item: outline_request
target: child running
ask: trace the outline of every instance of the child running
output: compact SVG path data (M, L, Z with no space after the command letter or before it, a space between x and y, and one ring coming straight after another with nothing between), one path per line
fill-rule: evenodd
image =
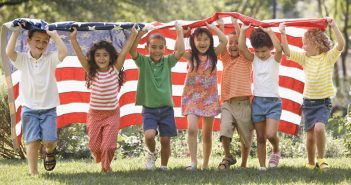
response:
M119 54L111 43L106 41L99 41L92 46L86 56L84 56L77 40L77 29L73 27L73 31L70 35L72 46L81 64L87 75L87 87L91 89L90 106L87 118L87 131L89 138L89 146L94 158L97 163L101 162L101 172L112 172L111 165L115 151L120 120L120 115L118 103L118 92L123 83L124 73L122 69L125 59L137 35L137 31L134 25L127 40Z
M251 53L246 46L245 31L251 26L243 25L240 32L239 39L239 47L246 59L253 62L253 79L254 87L253 91L254 97L252 103L252 120L256 129L257 141L257 154L260 166L258 170L266 170L266 140L268 139L273 147L269 162L269 167L276 167L278 166L281 155L279 147L279 140L277 133L280 118L282 110L282 105L278 90L279 84L279 66L282 56L282 49L280 44L273 31L269 28L257 28L252 30L250 37L251 44L254 49L254 53ZM275 48L275 55L270 54L273 48Z
M222 161L218 166L219 169L228 169L232 165L236 163L236 160L230 152L230 144L235 128L240 136L241 148L241 167L246 168L252 140L253 130L253 124L251 120L251 113L250 96L252 96L251 87L252 80L251 76L252 68L252 61L247 60L239 51L238 46L238 37L240 32L240 28L236 18L232 18L232 23L235 29L227 35L228 39L227 50L221 53L219 57L223 64L223 70L221 84L221 96L222 100L221 117L220 138L224 151L225 156ZM224 30L223 21L219 21L222 30Z
M183 57L188 61L188 72L186 77L184 90L183 92L181 105L182 109L182 114L187 117L188 125L188 144L191 160L191 164L185 168L188 170L197 170L197 145L198 123L199 118L202 118L202 131L203 153L203 169L207 169L212 148L212 132L214 117L220 113L220 109L217 86L217 70L216 66L217 62L217 56L225 50L227 42L226 37L223 32L214 25L206 23L207 27L213 30L218 35L219 41L219 45L214 48L214 40L212 34L208 29L200 27L193 32L190 37L191 52L185 52Z
M27 42L29 46L29 50L26 54L15 51L16 41L22 29L20 25L17 30L12 33L6 49L6 53L17 69L21 71L21 75L19 84L19 96L21 101L22 109L21 115L23 135L25 140L27 157L30 174L34 176L38 175L38 153L41 143L45 146L44 167L48 172L52 170L56 167L55 150L57 143L57 130L56 123L57 117L56 108L59 104L59 98L55 75L56 66L67 56L67 48L59 36L56 31L42 30L29 30ZM58 52L45 52L48 46L50 38L54 39Z
M136 105L143 105L142 112L143 127L146 146L149 150L146 159L145 168L150 170L155 168L155 162L157 159L158 153L156 150L156 145L155 138L158 133L160 134L161 152L161 165L160 169L167 170L167 166L171 151L170 144L170 138L177 135L176 125L174 115L172 93L172 79L171 68L175 66L177 62L182 56L185 50L184 45L183 28L176 22L175 24L177 36L174 53L166 56L164 56L166 48L166 40L164 36L158 33L151 34L148 38L146 45L146 49L149 51L149 56L145 56L137 52L137 47L141 37L148 31L144 30L139 32L137 37L132 46L130 53L139 71L136 100Z
M325 132L325 126L330 115L332 106L330 97L335 95L332 78L333 74L334 65L339 57L345 46L345 41L338 27L333 19L328 17L326 19L335 34L337 43L333 47L331 41L323 31L319 29L311 29L305 32L303 39L303 46L304 52L292 50L288 45L286 36L284 23L280 24L279 28L282 35L282 44L285 55L302 66L305 74L305 86L303 94L304 97L302 107L302 111L304 119L304 129L307 131L306 144L308 160L306 167L310 169L318 168L323 170L329 168L329 166L325 158L326 139ZM315 163L315 148L317 148L317 163Z

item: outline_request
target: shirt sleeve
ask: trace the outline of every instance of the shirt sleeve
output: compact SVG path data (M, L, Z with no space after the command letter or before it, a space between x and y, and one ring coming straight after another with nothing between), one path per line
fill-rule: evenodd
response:
M53 52L48 55L51 57L49 57L51 61L53 66L55 67L63 61L60 61L58 56L58 52Z
M288 60L291 60L303 66L304 66L305 62L305 58L306 56L304 52L297 51L293 50L290 50L290 57L287 57Z
M333 65L336 63L342 52L343 51L339 51L335 45L332 49L327 52L327 59L330 64Z
M140 68L143 62L143 60L144 56L142 54L138 53L137 59L134 60L134 61L138 68Z
M21 70L23 68L23 64L26 56L26 53L21 53L19 52L18 51L17 56L15 61L11 61L14 66L18 69Z
M170 67L174 67L176 64L178 60L177 59L175 56L175 54L171 54L167 56L168 59L168 63Z

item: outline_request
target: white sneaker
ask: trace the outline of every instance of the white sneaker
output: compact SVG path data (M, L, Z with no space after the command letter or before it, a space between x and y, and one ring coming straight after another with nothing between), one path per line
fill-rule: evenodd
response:
M160 166L160 170L167 171L169 170L167 166Z
M266 171L268 169L265 167L258 167L258 170L261 171Z
M157 159L157 152L155 151L154 153L150 152L148 152L148 154L146 158L145 167L146 169L151 170L155 169L155 162Z

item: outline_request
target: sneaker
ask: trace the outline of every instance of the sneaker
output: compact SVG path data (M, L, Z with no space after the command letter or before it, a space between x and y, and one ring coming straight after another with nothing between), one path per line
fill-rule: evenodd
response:
M192 164L190 165L185 167L186 170L191 171L196 171L197 169L197 164Z
M261 171L266 171L268 169L265 167L258 167L258 170Z
M329 168L329 167L328 163L327 163L325 158L321 158L323 159L317 159L316 168L318 168L322 170L325 170Z
M272 153L270 157L269 163L269 167L272 168L274 168L278 166L280 158L281 158L281 153L279 152L275 153Z
M148 152L148 154L146 158L145 168L149 170L155 169L155 162L157 159L157 152L155 151L156 152L151 153L153 152Z
M169 170L167 166L160 166L160 170L164 171L168 171Z

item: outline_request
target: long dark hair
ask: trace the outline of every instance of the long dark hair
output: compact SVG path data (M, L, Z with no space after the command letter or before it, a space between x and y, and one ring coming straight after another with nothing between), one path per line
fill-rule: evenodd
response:
M95 60L95 54L96 50L100 49L104 49L109 53L110 59L108 67L109 66L110 67L114 65L118 57L118 54L116 50L113 45L109 42L105 41L100 41L96 43L89 49L89 50L87 54L88 60L88 65L89 71L86 75L86 85L89 89L91 83L97 72L98 67ZM119 76L118 74L119 80L118 78L119 86L121 86L123 85L125 75L122 67L119 71Z
M214 47L214 42L212 34L208 29L199 27L192 33L190 37L191 55L191 71L195 68L197 71L199 64L200 66L199 53L199 52L195 45L195 38L202 34L206 34L209 37L210 41L210 45L208 49L205 53L210 59L212 64L212 68L211 72L215 69L217 62L217 58Z

